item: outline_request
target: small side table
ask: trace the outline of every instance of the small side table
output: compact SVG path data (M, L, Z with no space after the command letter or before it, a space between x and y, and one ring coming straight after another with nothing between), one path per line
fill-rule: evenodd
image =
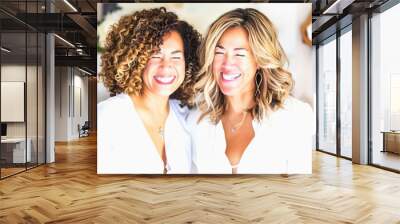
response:
M383 133L383 148L382 152L390 152L398 154L400 154L400 131L384 131L380 132Z

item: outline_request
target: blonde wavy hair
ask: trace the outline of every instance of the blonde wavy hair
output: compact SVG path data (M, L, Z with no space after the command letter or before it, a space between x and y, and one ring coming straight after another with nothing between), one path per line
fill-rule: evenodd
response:
M285 100L290 94L294 84L291 74L284 68L287 63L287 58L278 40L276 31L270 20L262 13L255 9L247 8L245 9L235 9L224 14L220 17L211 25L199 51L199 58L201 67L199 72L201 79L196 83L195 88L198 93L197 105L201 111L201 115L199 121L206 116L209 116L211 121L216 123L220 120L226 109L226 101L223 94L219 88L212 72L212 66L214 55L214 51L219 40L225 31L234 27L242 27L247 31L250 49L254 56L257 64L259 68L256 75L257 82L260 83L259 90L259 94L254 94L255 106L250 109L252 116L260 122L269 112L282 108Z

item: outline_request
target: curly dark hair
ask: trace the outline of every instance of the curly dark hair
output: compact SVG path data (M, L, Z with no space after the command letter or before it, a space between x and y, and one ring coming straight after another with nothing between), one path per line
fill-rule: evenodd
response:
M142 95L143 85L142 73L151 55L155 52L159 51L164 34L174 31L178 32L182 37L184 45L185 71L185 77L183 83L169 98L180 100L182 104L190 107L194 105L193 99L194 93L193 85L198 81L197 73L200 67L197 54L197 50L201 41L201 36L193 27L186 22L178 19L177 15L172 12L168 12L164 7L138 11L130 15L122 17L117 23L112 26L111 30L107 35L104 52L101 57L102 62L101 64L102 68L99 74L100 79L112 94L122 93Z

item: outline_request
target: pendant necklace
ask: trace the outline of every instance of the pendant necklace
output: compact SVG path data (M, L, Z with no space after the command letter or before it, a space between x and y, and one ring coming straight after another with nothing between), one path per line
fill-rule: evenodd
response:
M158 129L158 133L163 140L164 140L164 130L162 126L161 125Z
M242 120L237 124L230 128L230 130L233 134L234 133L242 126L247 115L247 112L244 112L244 114Z

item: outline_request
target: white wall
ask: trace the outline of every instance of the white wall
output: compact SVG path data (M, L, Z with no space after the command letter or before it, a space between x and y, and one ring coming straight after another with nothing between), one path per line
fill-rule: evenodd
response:
M84 73L78 73L78 75L75 73L79 70L75 70L74 81L74 90L72 98L74 98L74 106L72 115L71 126L72 127L71 132L72 138L77 138L79 137L78 128L78 123L81 127L83 125L85 121L88 121L88 79L86 76L84 77L80 75Z
M2 65L1 68L1 80L4 81L18 81L25 82L25 72L26 74L25 68L26 70L25 65L11 64L7 65ZM7 123L7 137L25 137L25 123L23 122L10 122L12 123ZM5 110L8 108L1 108L1 110Z
M36 67L32 66L28 66L16 64L6 64L1 66L1 81L11 81L26 82L25 78L26 74L26 68L30 85L36 86L36 81L34 81L29 77L32 73L36 75ZM7 122L7 137L25 137L25 122ZM27 103L29 104L35 100L30 98L36 98L36 88L27 88L27 98L28 96ZM34 114L30 112L27 115L28 122L36 121L36 113ZM28 125L28 138L30 133L34 133L30 128L34 128L35 134L36 137L36 126ZM27 105L36 108L36 100L34 105ZM1 108L1 110L7 110L10 108Z
M56 126L55 141L69 141L78 138L78 124L83 125L88 119L88 78L81 72L75 68L67 67L56 67L55 109L55 120ZM80 109L82 110L80 114Z
M19 82L24 82L26 85L26 108L23 104L21 111L24 115L26 111L26 121L18 122L7 122L7 137L12 138L24 138L25 134L29 140L31 151L32 161L36 162L36 157L39 158L39 164L44 162L44 153L45 147L44 136L45 132L44 127L45 123L44 118L44 79L43 81L44 75L41 66L35 66L15 63L13 64L3 64L1 67L1 75L2 81ZM1 110L11 110L14 108L6 107L2 107ZM5 95L2 95L2 99L4 97L9 98ZM14 111L7 111L12 113ZM37 157L37 153L40 155Z
M69 82L69 71L68 67L56 67L55 70L55 128L55 141L68 141L68 126L67 122L69 115L68 109L70 104L68 102L69 98L68 94Z

